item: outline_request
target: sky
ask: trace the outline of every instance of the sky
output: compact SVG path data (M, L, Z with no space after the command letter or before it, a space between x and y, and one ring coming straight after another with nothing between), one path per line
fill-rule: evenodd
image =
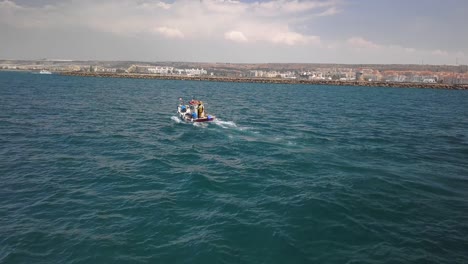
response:
M172 61L243 63L335 63L358 64L468 64L468 0L462 0L150 0L0 0L0 59L43 59Z

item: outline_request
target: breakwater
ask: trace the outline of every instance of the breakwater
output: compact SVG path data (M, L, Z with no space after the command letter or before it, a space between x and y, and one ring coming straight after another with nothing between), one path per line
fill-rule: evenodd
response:
M456 90L468 90L468 84L455 84L433 83L413 83L391 82L381 82L375 81L371 82L363 81L350 81L328 80L289 79L280 78L236 77L203 76L191 76L169 75L146 74L130 73L101 73L79 72L62 72L58 74L73 76L91 77L112 78L124 78L147 79L176 80L205 81L228 82L268 83L277 84L300 84L323 85L346 86L384 87L409 88L449 89Z

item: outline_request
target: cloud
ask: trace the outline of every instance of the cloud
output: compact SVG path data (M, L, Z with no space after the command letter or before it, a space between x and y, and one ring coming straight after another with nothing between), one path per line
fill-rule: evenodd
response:
M309 43L317 44L320 42L320 38L317 36L306 36L293 32L283 32L279 33L276 33L278 34L272 36L271 41L274 43L290 45L305 44L311 44Z
M155 31L168 38L184 38L184 34L179 30L175 28L163 27L159 27L155 29Z
M144 2L137 6L137 8L146 9L163 9L167 10L171 8L172 5L164 2Z
M448 52L444 50L436 49L437 50L433 50L431 53L432 55L441 56L447 56L449 53Z
M347 40L347 44L355 48L362 49L376 49L378 48L382 46L365 39L361 37L352 37Z
M14 8L15 9L19 8L21 7L17 5L17 4L13 2L8 0L5 0L0 2L0 10L6 10Z
M320 10L324 8L328 8L333 7L337 3L334 1L309 1L287 0L275 0L277 1L256 2L252 3L251 6L257 15L263 14L264 15L270 15L270 16L286 14L291 13L300 13L309 12L313 10Z
M429 64L439 64L442 62L445 64L450 64L456 60L453 58L458 58L460 63L462 63L468 59L462 51L452 52L446 50L438 49L433 50L421 48L405 47L400 45L377 43L361 37L352 37L341 43L330 44L326 46L328 49L332 49L338 52L346 52L346 55L351 57L355 55L357 59L364 59L366 63L421 63L422 60Z
M332 7L316 15L319 16L330 16L340 13L340 10L335 7Z
M466 55L464 52L458 51L454 54L458 57L465 57Z
M248 41L244 34L242 32L238 31L229 31L224 34L225 39L235 41L233 42L237 42L244 43Z
M122 35L151 34L170 39L205 40L220 40L224 39L240 42L263 42L278 45L296 45L315 44L321 41L319 37L298 30L304 22L314 16L334 15L337 9L337 0L312 0L308 1L290 0L278 0L247 2L228 0L205 0L201 1L187 0L163 1L141 0L102 0L98 1L88 0L66 0L53 4L40 6L36 5L32 6L20 5L10 0L0 0L0 24L7 24L11 26L33 29L37 28L54 30L75 27L101 32Z
M79 54L85 44L92 42L97 54L107 53L122 56L131 52L113 51L112 47L129 43L141 50L142 58L149 58L149 49L156 50L154 57L176 58L180 60L200 58L233 60L281 61L285 62L300 61L370 62L415 63L454 63L458 57L458 63L468 63L468 50L460 43L464 43L462 35L453 36L454 20L444 19L443 15L423 19L415 18L423 28L411 29L413 20L400 13L399 21L389 20L385 16L377 22L373 20L374 9L362 6L356 11L345 0L135 0L0 0L0 31L3 35L0 53L4 56L27 56L36 57L38 52L53 54L63 46L64 53ZM446 39L458 39L454 44L413 37L427 28L442 32ZM197 53L181 51L181 47L192 44L197 47ZM377 28L384 28L391 22L395 31L389 35ZM459 12L458 20L463 21L463 12ZM353 26L342 21L356 21ZM225 45L230 42L239 43L244 45ZM346 35L346 32L357 32L353 35ZM99 45L106 47L98 52Z

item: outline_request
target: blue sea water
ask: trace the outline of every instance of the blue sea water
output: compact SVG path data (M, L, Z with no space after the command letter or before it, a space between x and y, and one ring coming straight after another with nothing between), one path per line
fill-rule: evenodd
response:
M26 73L0 72L0 263L468 263L468 91L235 83L69 77ZM194 97L205 101L207 112L218 117L215 123L196 125L182 123L174 116L179 97L190 99Z

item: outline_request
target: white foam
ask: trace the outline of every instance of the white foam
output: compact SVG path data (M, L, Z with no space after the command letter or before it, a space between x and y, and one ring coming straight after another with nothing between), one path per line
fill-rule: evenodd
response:
M223 128L237 128L237 125L232 121L223 121L219 119L216 119L212 122L215 124Z
M193 125L197 127L204 128L205 128L209 125L206 123L198 122L194 122Z
M171 120L172 120L177 123L181 123L182 121L176 116L171 116Z

